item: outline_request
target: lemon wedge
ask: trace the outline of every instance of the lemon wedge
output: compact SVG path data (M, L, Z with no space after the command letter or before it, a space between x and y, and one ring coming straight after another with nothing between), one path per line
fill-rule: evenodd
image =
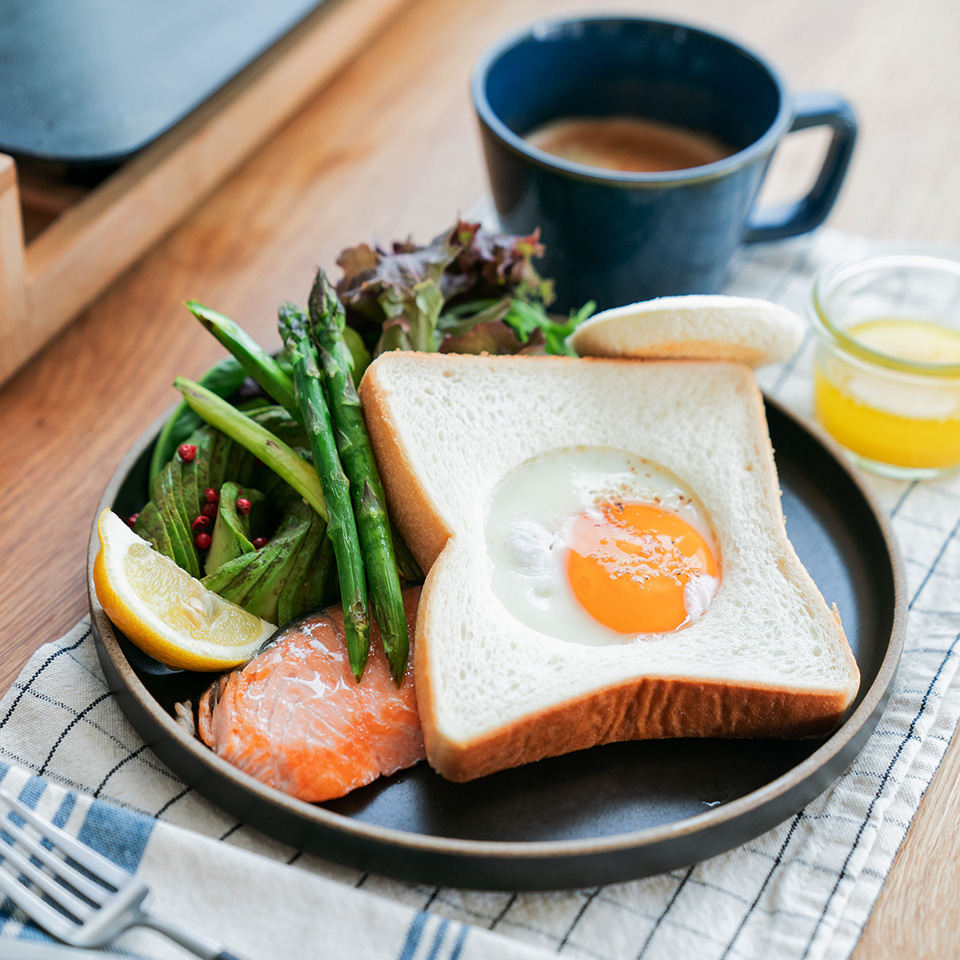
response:
M242 664L251 658L277 627L216 595L137 535L112 511L105 509L97 521L101 546L94 563L94 584L97 597L108 617L139 648L168 666L199 671L220 671Z

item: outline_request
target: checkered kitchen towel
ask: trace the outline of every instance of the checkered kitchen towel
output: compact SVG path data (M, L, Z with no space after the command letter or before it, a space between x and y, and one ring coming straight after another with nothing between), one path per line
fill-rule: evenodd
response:
M283 847L225 816L172 775L136 736L105 689L87 622L39 649L0 705L0 770L7 783L51 814L59 811L69 828L95 839L154 886L158 909L251 958L302 957L425 960L542 957L552 953L584 960L656 960L660 958L843 958L854 946L902 839L952 735L960 710L957 644L960 634L960 475L934 482L908 483L866 478L891 517L903 550L909 581L908 636L893 697L872 738L846 774L802 812L747 845L686 869L619 885L555 893L495 893L427 887L365 874ZM728 291L772 299L802 312L813 272L821 263L861 252L865 241L824 230L803 239L744 250ZM811 342L786 364L761 371L762 387L798 413L809 414ZM150 932L128 935L120 944L146 957L183 956ZM4 904L0 909L0 937L38 935ZM80 794L66 799L63 787Z

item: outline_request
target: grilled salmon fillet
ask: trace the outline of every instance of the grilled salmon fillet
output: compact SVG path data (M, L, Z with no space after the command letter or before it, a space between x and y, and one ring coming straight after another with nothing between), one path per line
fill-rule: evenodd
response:
M361 682L356 682L351 671L344 640L342 610L338 606L291 624L280 632L269 647L244 666L220 677L204 694L199 705L199 734L203 742L228 762L266 784L305 801L316 802L339 797L382 776L404 769L425 758L413 678L413 642L419 588L404 590L404 603L411 643L407 669L399 689L392 678L375 623L371 628L371 651Z

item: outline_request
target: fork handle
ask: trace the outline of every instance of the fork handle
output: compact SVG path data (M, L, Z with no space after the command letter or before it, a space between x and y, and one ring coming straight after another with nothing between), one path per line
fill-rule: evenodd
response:
M222 945L208 938L193 933L160 917L141 911L138 920L138 925L147 926L163 934L203 960L241 960L243 959L224 949Z

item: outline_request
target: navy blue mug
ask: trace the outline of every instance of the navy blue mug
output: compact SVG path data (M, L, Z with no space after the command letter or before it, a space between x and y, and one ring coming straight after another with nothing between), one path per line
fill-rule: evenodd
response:
M547 252L538 266L543 275L555 278L558 311L595 300L601 309L664 295L716 292L723 287L734 253L741 243L783 238L807 232L825 220L838 194L856 140L856 121L850 105L839 95L822 93L792 96L777 73L757 55L716 34L684 25L629 17L599 17L540 22L495 44L482 55L474 70L471 83L494 200L503 229L522 234L539 227ZM635 117L696 132L728 145L728 155L699 166L660 172L621 172L564 159L530 144L524 135L546 123L564 118L607 118ZM812 189L797 202L756 210L756 199L773 152L787 132L819 125L832 127L831 143Z

